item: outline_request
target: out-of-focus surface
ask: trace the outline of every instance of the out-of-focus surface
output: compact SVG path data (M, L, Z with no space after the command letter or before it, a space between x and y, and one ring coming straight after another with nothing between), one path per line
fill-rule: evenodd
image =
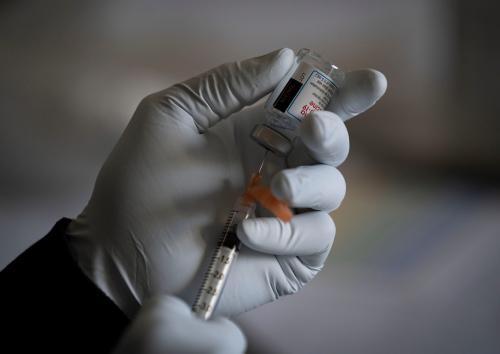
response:
M142 97L219 64L268 52L279 47L311 47L344 68L373 67L386 73L389 83L388 93L375 108L350 123L352 154L342 169L348 182L348 193L342 208L332 214L337 224L337 236L332 256L322 274L300 293L238 317L249 339L249 353L500 353L500 195L500 125L497 89L499 50L496 44L498 5L494 2L382 0L330 1L315 0L298 3L265 1L215 1L205 2L173 1L88 1L75 4L63 1L4 1L0 6L0 241L0 264L2 268L26 247L45 234L60 216L74 217L82 209L91 192L97 172Z

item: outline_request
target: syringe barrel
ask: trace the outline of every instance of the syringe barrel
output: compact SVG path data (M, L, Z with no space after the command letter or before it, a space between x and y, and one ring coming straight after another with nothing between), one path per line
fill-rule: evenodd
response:
M239 252L240 242L236 234L236 229L238 224L252 215L255 209L255 203L245 203L244 199L240 198L229 215L217 247L213 255L208 269L203 280L203 282L192 308L193 312L205 320L209 319L213 313L216 307L230 272L231 267Z
M207 320L211 317L214 311L224 287L232 264L236 259L238 252L238 246L236 245L233 247L218 247L216 250L209 268L205 276L203 283L193 307L193 311L201 318Z

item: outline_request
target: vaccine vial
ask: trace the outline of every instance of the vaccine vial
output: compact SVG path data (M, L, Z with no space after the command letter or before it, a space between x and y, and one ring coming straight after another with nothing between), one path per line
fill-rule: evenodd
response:
M336 92L342 85L345 77L344 72L334 65L324 59L318 54L308 49L303 48L298 51L292 67L270 95L265 105L266 119L265 123L256 126L252 133L252 138L265 148L280 156L287 156L293 148L293 140L297 134L297 128L307 117L309 113L318 110L324 110L328 105Z

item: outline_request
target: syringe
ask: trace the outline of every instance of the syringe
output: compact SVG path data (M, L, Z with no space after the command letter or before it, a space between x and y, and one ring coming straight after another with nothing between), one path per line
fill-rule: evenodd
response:
M276 87L269 97L265 105L266 117L265 123L256 125L252 132L251 137L264 148L277 156L286 158L293 149L293 142L298 133L297 127L303 122L312 111L325 109L337 90L343 84L345 73L336 66L325 60L318 54L304 47L297 54L291 68ZM269 188L259 184L262 170L266 155L243 196L239 198L228 218L200 290L193 306L193 311L202 318L206 319L210 318L221 295L231 267L239 251L240 242L236 234L236 229L238 224L252 215L256 206L256 200L263 207L285 222L289 221L293 215L287 204L273 196Z
M224 226L223 231L213 255L208 269L204 277L202 284L192 308L193 312L203 319L208 320L213 313L221 295L232 265L235 261L240 247L240 241L237 236L236 229L239 223L253 215L256 207L256 202L242 196L240 196L231 211ZM261 175L267 153L267 151L258 169L257 175Z

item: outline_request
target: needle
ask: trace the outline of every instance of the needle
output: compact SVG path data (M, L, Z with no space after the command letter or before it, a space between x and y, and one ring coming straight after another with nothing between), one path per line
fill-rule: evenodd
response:
M257 174L262 174L262 172L266 159L268 155L269 150L266 150L263 158L258 169Z

